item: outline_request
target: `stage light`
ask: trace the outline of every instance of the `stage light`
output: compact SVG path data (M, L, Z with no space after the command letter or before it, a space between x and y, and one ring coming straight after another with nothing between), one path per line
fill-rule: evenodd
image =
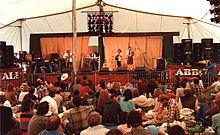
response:
M220 22L220 17L218 16L210 19L212 23L213 22L218 23Z
M94 33L112 33L113 31L113 12L111 11L100 13L96 11L92 11L94 12L87 12L87 19L88 27L88 31Z

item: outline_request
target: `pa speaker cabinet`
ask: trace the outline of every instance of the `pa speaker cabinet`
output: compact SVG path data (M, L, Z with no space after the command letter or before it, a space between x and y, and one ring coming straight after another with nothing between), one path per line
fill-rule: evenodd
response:
M144 67L135 67L135 71L146 71L146 68Z
M193 54L194 58L193 56L194 60L195 63L201 61L203 57L202 58L203 50L202 43L193 43Z
M213 60L213 39L211 38L205 38L200 41L202 41L203 51L203 59L206 60Z
M174 56L173 56L174 58L173 61L174 59L173 63L180 65L182 62L183 64L183 45L180 43L175 43L173 44L174 52L173 50L174 54Z
M125 67L118 67L117 70L119 72L126 72L127 70L127 68Z
M157 65L156 70L159 71L164 71L165 69L165 59L163 58L159 59L157 59Z
M81 72L92 72L92 68L90 67L83 67L85 68L81 68L80 71Z
M109 72L109 67L104 67L106 68L102 68L101 67L100 72Z

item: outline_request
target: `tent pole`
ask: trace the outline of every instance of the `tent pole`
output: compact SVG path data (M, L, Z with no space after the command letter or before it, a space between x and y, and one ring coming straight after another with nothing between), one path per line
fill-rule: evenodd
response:
M20 30L20 43L21 51L23 51L22 44L22 30L23 20L21 18L20 23L20 28L19 26Z
M73 41L72 45L73 44L72 50L73 48L72 52L73 52L72 58L73 56L72 60L73 59L72 65L73 69L73 73L76 74L76 66L77 64L76 59L77 53L76 55L77 51L76 53L77 39L77 34L76 19L76 0L72 0L72 30L73 36L72 40L73 38L72 43Z

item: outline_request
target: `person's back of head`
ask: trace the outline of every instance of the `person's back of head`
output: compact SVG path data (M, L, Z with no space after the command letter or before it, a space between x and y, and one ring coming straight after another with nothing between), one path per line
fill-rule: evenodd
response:
M14 90L14 85L12 83L8 83L7 86L7 91L9 92L13 92Z
M49 92L49 96L53 98L55 96L57 88L55 87L52 87L48 88Z
M78 96L80 92L78 91L80 90L75 90L73 95L76 96Z
M142 117L139 111L137 111L133 110L129 112L127 116L127 125L130 129L130 127L134 128L140 126L141 126L142 122Z
M193 95L191 90L189 89L185 89L184 91L184 95L188 97Z
M22 103L22 104L21 108L22 112L28 112L32 109L34 109L34 103L35 105L34 101L29 98L27 99L25 99Z
M33 86L31 86L29 90L29 94L34 94L35 90L35 87Z
M175 125L173 126L168 130L168 134L171 135L185 135L185 133L184 129L180 126L179 125Z
M116 129L112 129L107 132L106 135L123 135L123 134L119 129L115 128Z
M47 114L49 110L49 106L48 102L44 101L45 102L41 102L38 106L36 115L37 114L38 115L42 115L43 116Z
M51 115L53 116L50 116L47 122L46 126L46 130L49 131L54 131L58 129L60 125L61 121L59 117L60 116L55 115Z
M101 121L101 118L98 112L94 111L93 111L89 114L88 119L88 125L91 127L99 125Z
M125 97L124 101L127 101L132 99L133 98L132 91L130 89L126 89L123 94L124 98Z
M74 96L72 100L73 104L77 107L79 107L81 104L81 100L82 100L80 96Z
M186 88L186 82L184 81L183 80L180 84L182 88Z

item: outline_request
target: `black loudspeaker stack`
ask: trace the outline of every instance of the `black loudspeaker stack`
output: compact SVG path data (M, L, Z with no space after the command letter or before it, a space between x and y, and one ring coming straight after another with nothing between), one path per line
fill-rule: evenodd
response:
M202 43L193 43L193 47L194 61L196 63L202 60L203 58L203 50Z
M213 39L205 38L203 39L202 39L203 53L203 59L206 60L213 60Z
M159 71L164 71L165 69L165 59L163 58L159 59L157 59L157 65L156 70Z
M213 54L214 54L213 58L216 63L220 63L220 43L214 43L213 46Z
M13 45L6 45L6 42L2 41L0 41L0 69L7 68L13 68L14 66L14 49Z
M174 59L173 59L175 64L180 65L182 62L183 64L183 47L181 43L174 43L174 47L173 45L174 51Z
M192 43L192 39L182 39L183 53L183 62L185 65L188 64L193 64L194 63L193 60L193 52Z
M6 50L6 42L2 41L0 41L0 69L3 69L5 66L4 58Z

